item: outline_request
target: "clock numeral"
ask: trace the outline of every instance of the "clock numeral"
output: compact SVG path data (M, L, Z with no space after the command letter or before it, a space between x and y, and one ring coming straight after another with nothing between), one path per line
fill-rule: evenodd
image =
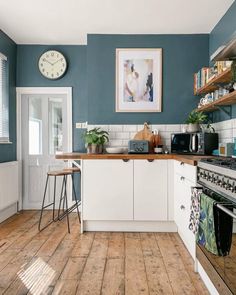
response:
M48 58L49 56L47 53L46 57ZM44 60L45 60L45 59L44 58Z
M46 72L47 75L50 75L48 74L50 73Z
M45 69L43 67L42 72L45 72Z
M54 53L52 51L51 56L54 56Z
M59 70L62 72L63 72L63 69Z
M51 75L52 79L54 76L53 72Z
M59 73L57 71L57 76L59 76Z
M65 67L65 64L63 62L62 66Z
M41 63L40 66L43 67L43 63Z

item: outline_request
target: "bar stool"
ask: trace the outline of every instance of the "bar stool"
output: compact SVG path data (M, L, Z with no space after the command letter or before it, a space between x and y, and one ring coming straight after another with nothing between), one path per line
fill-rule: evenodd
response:
M63 208L64 212L68 212L67 188L67 176L72 174L72 171L61 170L59 171L51 171L47 172L47 177L46 182L43 199L40 216L38 227L38 230L41 231L50 225L51 223L62 219L59 215L59 210L56 218L55 215L55 211L56 191L56 183L57 177L63 177L61 192L60 201L60 204L62 199L64 199L63 206ZM54 177L54 187L53 200L50 204L46 205L45 206L45 201L47 190L48 185L49 177ZM49 208L47 207L53 206L53 213L52 220L49 222L42 228L41 227L42 218L44 209ZM69 218L68 214L64 214L63 218L64 217L67 216L68 233L69 232L70 234ZM64 207L64 206L66 206L66 211Z
M76 167L71 167L63 169L63 171L68 172L70 172L72 182L73 196L74 194L75 204L73 206L69 208L70 212L74 210L75 208L76 207L79 220L80 224L81 222L79 210L79 206L81 203L78 198L76 192L74 182L74 174L77 173L81 173L81 172L80 168Z

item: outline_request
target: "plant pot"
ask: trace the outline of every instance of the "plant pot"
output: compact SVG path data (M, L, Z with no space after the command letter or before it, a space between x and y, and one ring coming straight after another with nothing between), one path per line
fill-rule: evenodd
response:
M198 132L200 130L200 126L199 123L195 123L197 124L188 124L187 129L187 130L189 133Z
M97 153L102 154L103 152L103 145L101 144L99 145L97 145Z
M96 154L97 152L97 144L88 144L87 147L87 153L90 154Z
M87 153L90 154L99 154L103 153L103 145L93 144L88 144L87 147Z

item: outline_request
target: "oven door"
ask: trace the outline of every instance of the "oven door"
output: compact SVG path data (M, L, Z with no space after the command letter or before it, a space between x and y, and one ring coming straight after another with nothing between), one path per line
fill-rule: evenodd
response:
M210 252L203 246L199 243L197 243L197 258L207 273L213 283L220 294L236 294L236 228L233 222L233 233L231 229L232 236L232 241L230 249L229 254L225 256L219 256L215 255ZM236 205L226 198L224 198L220 195L207 188L203 187L202 190L206 195L215 199L216 196L226 200L217 204L218 208L233 218L235 223L236 218ZM229 208L228 204L230 203L231 210L227 209Z

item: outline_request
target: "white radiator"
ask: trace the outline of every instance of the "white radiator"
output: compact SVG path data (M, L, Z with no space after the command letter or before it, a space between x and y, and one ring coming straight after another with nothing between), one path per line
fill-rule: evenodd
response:
M0 211L3 211L13 205L16 207L16 203L18 202L19 198L19 170L18 163L19 162L16 161L12 162L0 163Z

